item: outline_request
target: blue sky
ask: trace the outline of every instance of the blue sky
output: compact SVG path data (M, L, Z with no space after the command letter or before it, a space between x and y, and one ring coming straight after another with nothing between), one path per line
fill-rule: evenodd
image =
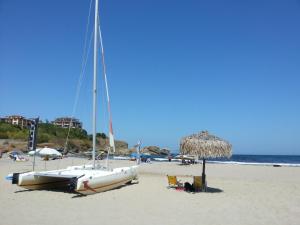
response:
M126 140L131 146L141 139L144 145L157 145L177 150L181 137L202 130L207 130L230 141L233 145L234 153L271 154L300 154L300 26L300 1L269 0L251 1L205 1L193 0L181 1L157 0L145 1L131 0L125 1L105 0L100 2L101 21L106 57L107 71L111 95L113 120L116 138ZM39 116L50 121L57 117L71 115L81 64L87 18L90 4L88 0L73 1L69 0L33 1L0 0L0 115L21 114L30 117ZM86 129L91 132L91 115L92 55L90 55L86 75L83 83L78 107L75 116L82 120ZM103 100L103 81L99 78L99 113L98 130L107 132L107 114Z

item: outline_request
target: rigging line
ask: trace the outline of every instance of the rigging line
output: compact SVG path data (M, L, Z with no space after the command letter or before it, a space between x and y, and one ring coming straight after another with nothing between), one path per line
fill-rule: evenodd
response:
M71 124L70 122L67 136L66 144L67 144L70 133L72 120L76 110L78 104L80 91L81 90L82 82L83 79L85 74L87 62L89 57L89 55L91 48L92 41L94 32L92 32L90 39L88 48L87 55L85 59L83 68L80 75L80 79L78 81L78 88L76 92L75 103L74 101L73 111L71 119Z
M105 58L104 51L102 35L100 24L100 16L98 16L98 23L99 35L100 43L102 58L102 62L103 74L105 82L106 92L107 101L107 105L109 117L109 135L110 141L114 142L113 138L113 134L112 117L110 102L110 99L108 85L106 70ZM115 147L114 143L111 143L111 147L113 147L113 152L115 152Z
M104 53L104 49L103 45L102 34L100 24L100 16L98 16L98 23L99 35L101 51L102 59L102 63L103 73L105 84L106 89L107 105L109 117L109 144L106 161L106 167L108 170L109 166L109 158L111 147L113 148L113 152L115 152L115 148L113 132L112 121L112 117L111 113L110 102L108 86L106 70L105 58Z
M106 96L109 103L110 100L108 88L107 76L106 71L105 57L104 52L103 42L101 29L100 24L100 16L98 16L98 24L99 36L101 51L102 59L103 73L105 81L106 92Z
M82 81L86 72L86 66L89 58L89 54L91 49L92 43L94 32L91 33L91 37L90 39L87 53L87 57L85 58L85 62L83 70L81 76L82 74L80 81L79 89L76 94L74 106L74 113L72 115L68 130L68 132L65 144L65 148L66 150L69 139L71 128L73 117L78 104L80 91L82 85ZM72 161L72 166L73 164L73 159Z
M77 84L75 99L73 106L71 120L69 126L65 144L64 149L66 150L70 133L71 126L73 118L74 115L77 107L79 96L80 91L84 74L85 74L85 70L89 53L90 47L90 45L87 52L86 48L87 50L87 42L89 29L90 19L92 4L93 0L91 0L90 3L89 7L89 11L87 20L85 36L84 42L83 53L82 58L81 69Z

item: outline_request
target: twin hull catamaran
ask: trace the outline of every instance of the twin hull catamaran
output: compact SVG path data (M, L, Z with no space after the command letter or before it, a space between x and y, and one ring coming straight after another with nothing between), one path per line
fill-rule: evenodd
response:
M103 70L105 81L109 115L109 128L110 148L115 149L114 143L110 110L110 106L106 74L104 60L104 55L101 32L98 14L98 0L95 0L95 15L94 38L94 72L93 95L93 165L71 166L64 169L48 171L43 171L39 172L35 171L23 173L13 173L12 178L12 183L24 188L33 190L40 189L45 189L62 188L82 194L92 194L116 188L137 179L138 178L137 171L137 166L125 167L111 169L107 167L102 167L95 164L96 134L96 115L97 81L97 49L98 29L102 56Z
M61 189L86 195L90 194L94 194L100 192L110 190L131 182L131 181L136 180L138 175L136 170L137 166L125 167L117 168L109 170L106 168L94 168L93 165L87 165L85 166L72 166L65 169L49 171L45 171L39 172L35 171L23 173L14 173L12 179L12 184L16 184L21 187L32 190L45 189Z

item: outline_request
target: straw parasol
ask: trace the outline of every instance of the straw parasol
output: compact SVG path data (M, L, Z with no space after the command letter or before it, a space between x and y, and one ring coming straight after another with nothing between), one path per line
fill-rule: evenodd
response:
M227 157L227 158L231 157L232 153L232 145L228 142L220 138L215 136L208 133L208 131L202 131L202 132L185 137L182 138L180 142L180 150L182 154L186 154L197 155L201 158L203 159L202 183L202 190L206 192L205 164L206 159L211 158Z

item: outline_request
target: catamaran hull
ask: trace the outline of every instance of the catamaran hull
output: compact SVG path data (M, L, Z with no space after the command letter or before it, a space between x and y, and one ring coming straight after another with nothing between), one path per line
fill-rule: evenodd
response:
M37 175L38 174L34 172L31 172L27 173L13 174L13 185L14 183L23 188L31 190L48 189L68 189L73 179L69 178L68 178L46 177Z
M125 184L137 179L138 175L135 166L129 167L118 168L111 170L100 170L88 168L78 167L76 169L72 168L68 170L61 170L41 172L13 173L12 183L24 188L31 190L46 189L62 189L86 195L93 194L117 188Z
M76 187L74 187L74 191L85 195L93 194L101 192L106 191L120 187L135 180L137 180L137 174L136 169L128 167L129 168L121 168L115 169L118 171L112 171L111 175L103 176L96 176L98 175L87 177L89 176L85 176L83 177L78 179Z

